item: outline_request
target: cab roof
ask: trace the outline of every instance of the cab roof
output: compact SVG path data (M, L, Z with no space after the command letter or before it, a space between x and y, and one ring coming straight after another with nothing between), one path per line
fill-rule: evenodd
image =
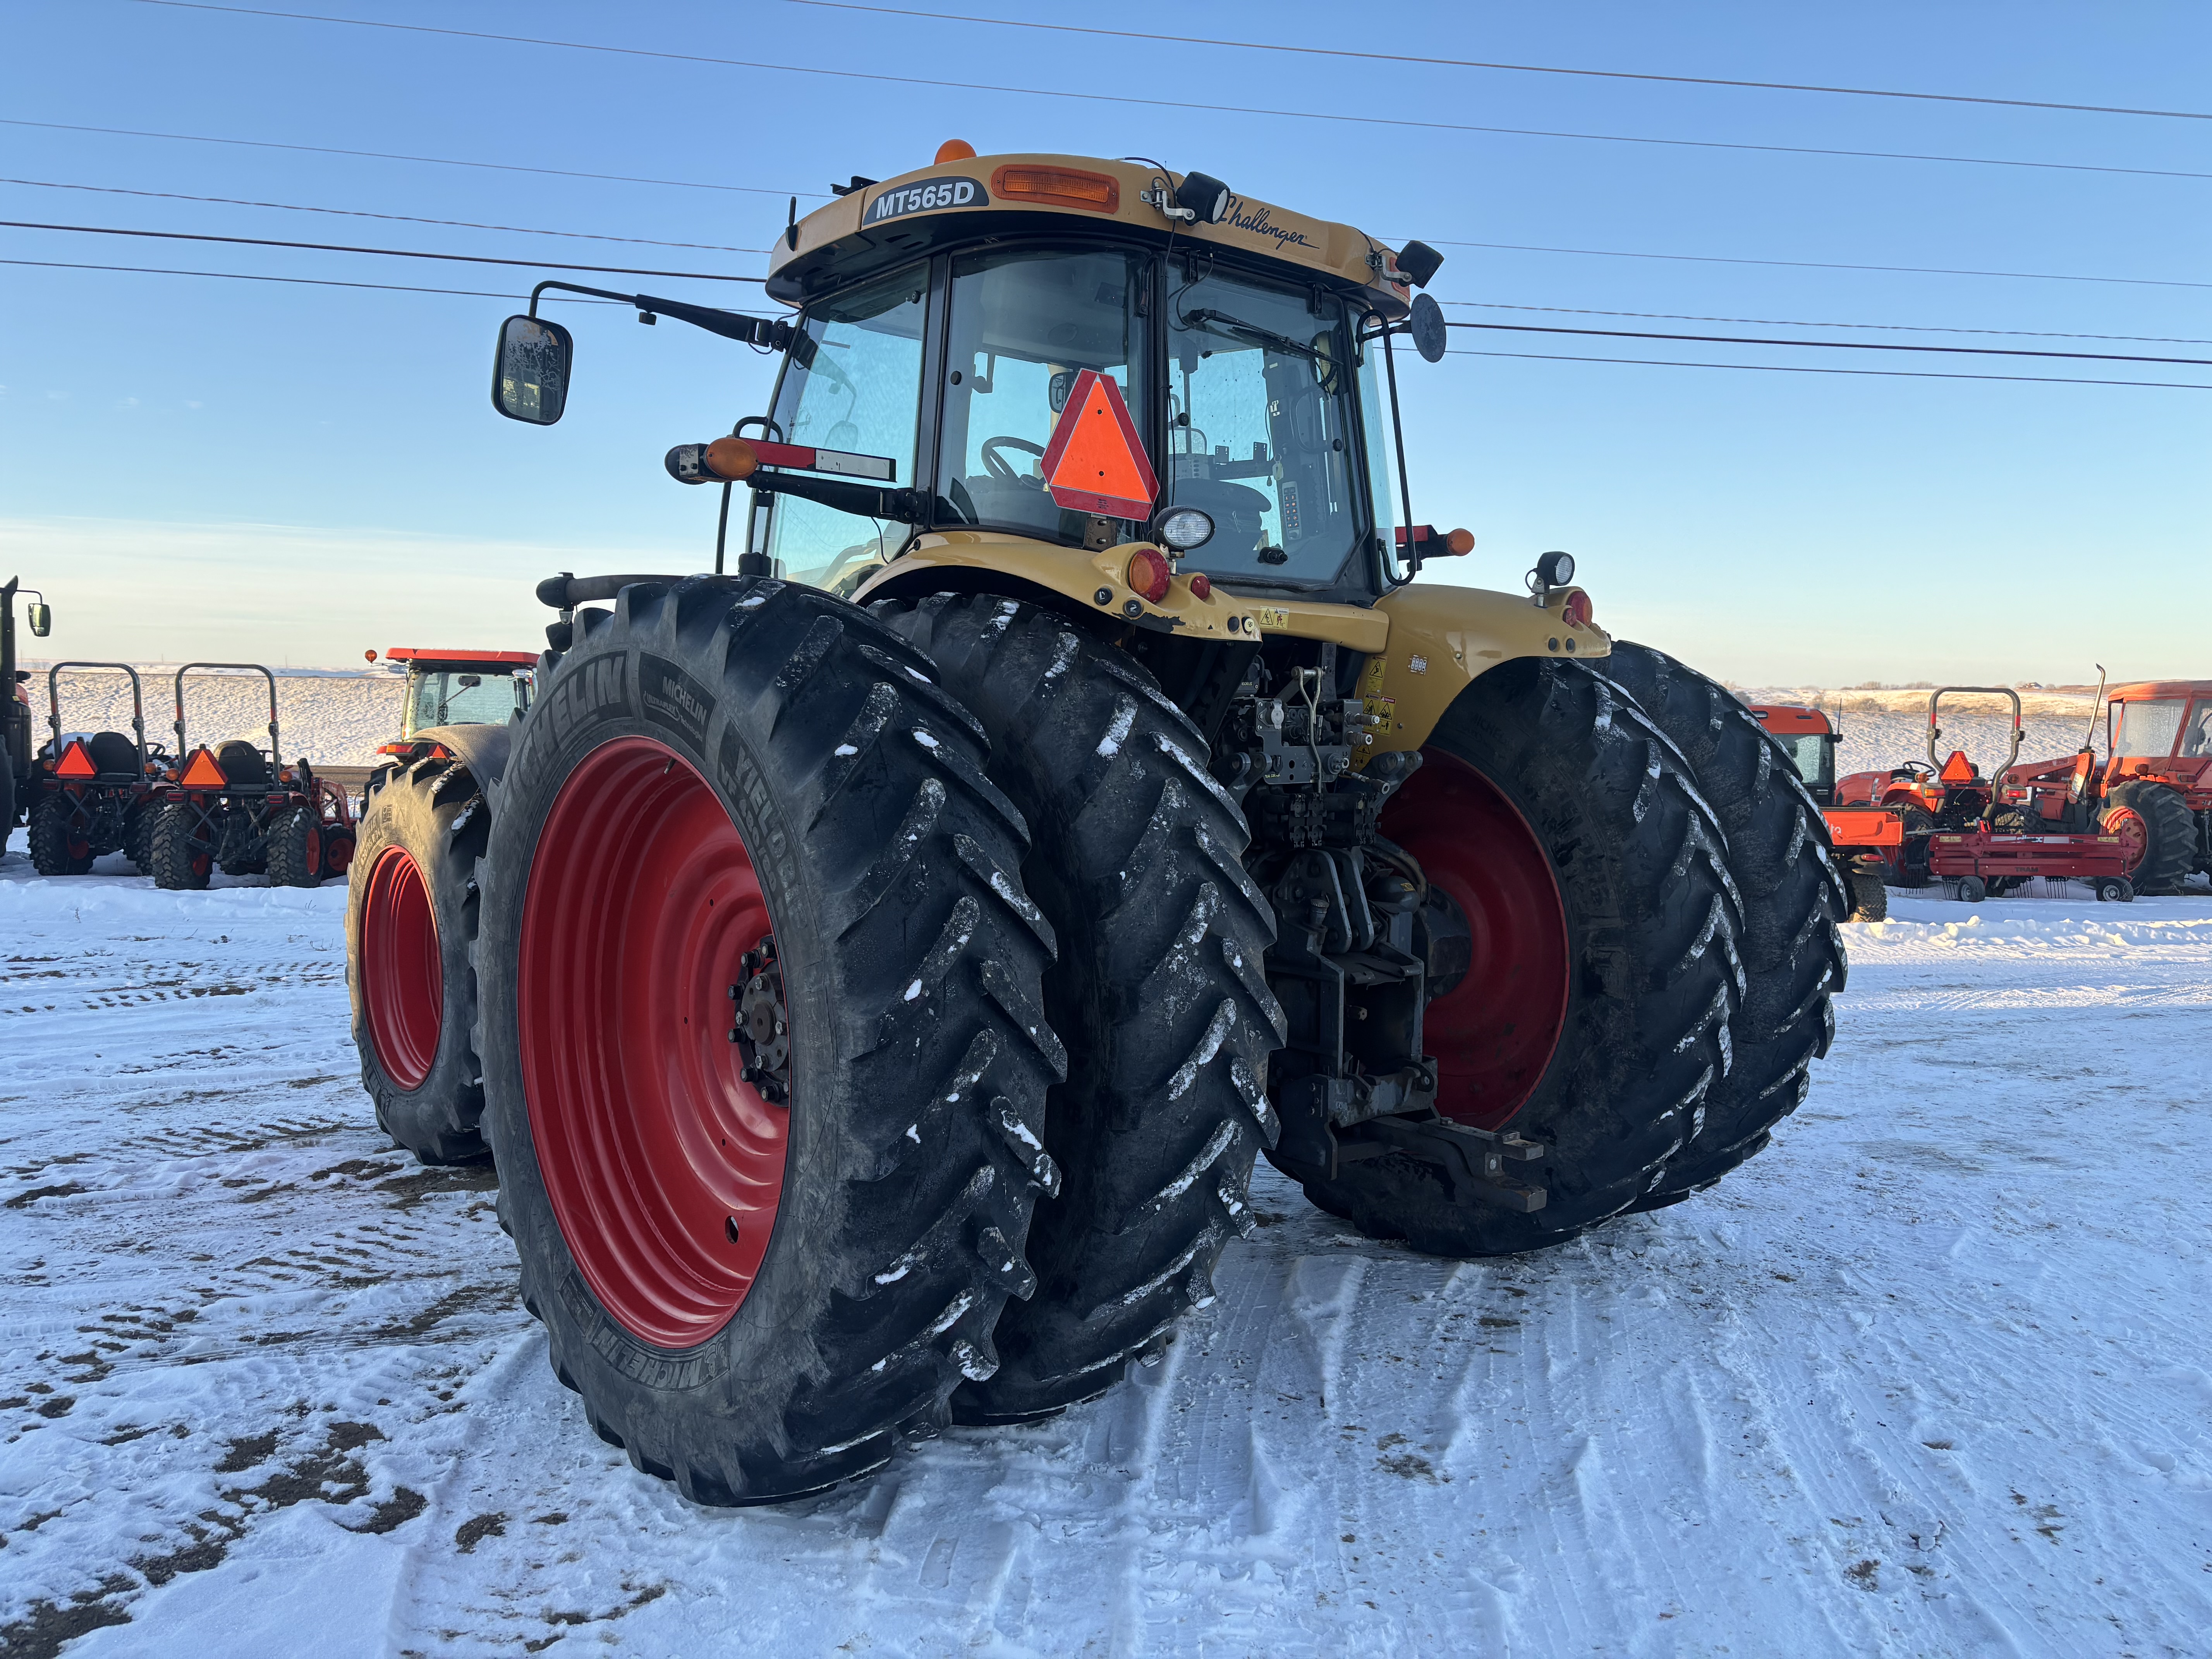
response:
M1802 705L1752 705L1751 713L1769 732L1795 735L1811 733L1829 734L1832 729L1826 717L1820 710Z
M2136 683L2111 689L2107 694L2107 702L2130 702L2196 697L2212 697L2212 680L2179 680Z
M534 667L539 660L537 654L526 652L456 649L451 650L416 647L392 647L384 653L388 661L410 663L419 667L453 666L482 667L489 666Z
M1144 195L1163 187L1170 199L1186 175L1142 162L1051 154L1009 154L951 160L877 181L858 180L831 203L796 221L773 245L765 291L773 299L797 306L951 243L1063 232L1118 232L1165 245L1170 240L1232 252L1284 274L1359 290L1376 310L1395 319L1407 312L1413 287L1397 269L1396 252L1352 226L1315 218L1231 193L1224 218L1215 225L1172 222Z

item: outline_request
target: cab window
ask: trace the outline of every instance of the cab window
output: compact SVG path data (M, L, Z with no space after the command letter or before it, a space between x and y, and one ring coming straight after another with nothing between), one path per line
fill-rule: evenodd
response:
M2179 698L2114 703L2118 717L2111 744L2111 753L2124 757L2166 757L2174 754L2177 738L2181 734L2185 701Z

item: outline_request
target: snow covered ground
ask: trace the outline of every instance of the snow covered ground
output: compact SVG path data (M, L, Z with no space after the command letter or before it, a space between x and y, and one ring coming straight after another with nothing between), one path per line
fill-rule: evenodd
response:
M1264 1169L1255 1190L1265 1226L1224 1260L1218 1298L1140 1380L1042 1426L951 1433L855 1487L779 1510L698 1510L593 1438L521 1309L484 1171L422 1171L383 1142L356 1080L343 981L342 889L159 893L135 876L39 881L15 838L0 873L0 1650L13 1656L569 1653L842 1655L2203 1655L2212 1625L2212 897L2098 905L2083 892L1968 905L1900 893L1891 921L1850 929L1853 966L1834 1052L1775 1147L1712 1194L1528 1259L1455 1265L1353 1237Z

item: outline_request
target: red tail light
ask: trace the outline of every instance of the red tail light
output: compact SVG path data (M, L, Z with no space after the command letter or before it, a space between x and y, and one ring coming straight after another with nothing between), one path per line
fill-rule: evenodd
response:
M1583 628L1591 625L1595 608L1586 592L1577 590L1570 594L1564 603L1561 614L1563 621L1571 627Z
M1209 599L1212 591L1210 579L1203 573L1193 574L1188 584L1190 591L1194 597L1202 600Z
M1127 568L1126 581L1130 589L1152 603L1158 604L1168 594L1171 582L1171 568L1167 559L1152 548L1142 547L1132 555Z

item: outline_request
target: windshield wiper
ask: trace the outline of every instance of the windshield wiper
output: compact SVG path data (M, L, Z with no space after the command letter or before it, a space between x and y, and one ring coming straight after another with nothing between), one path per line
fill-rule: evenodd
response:
M1322 355L1310 345L1212 308L1203 308L1187 313L1182 319L1187 326L1211 327L1219 331L1294 355L1318 366Z

